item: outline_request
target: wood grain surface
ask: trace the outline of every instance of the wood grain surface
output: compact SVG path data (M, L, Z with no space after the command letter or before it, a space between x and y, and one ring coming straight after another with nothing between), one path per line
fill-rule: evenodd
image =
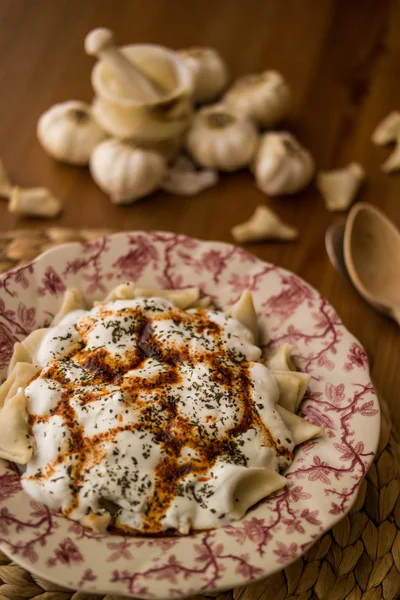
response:
M381 207L399 226L400 222L400 175L385 176L379 168L389 150L371 145L370 138L374 126L389 110L400 107L400 2L396 0L178 0L0 0L0 153L14 181L22 185L46 185L65 202L65 211L53 224L78 227L111 227L123 230L156 228L180 232L201 238L231 241L230 230L233 225L248 217L259 203L265 203L275 209L289 222L298 226L301 233L299 242L287 244L271 243L253 245L250 250L258 256L294 271L322 292L336 308L350 331L361 340L370 358L373 377L379 392L388 400L395 425L400 429L400 403L398 399L400 383L400 330L395 323L371 309L331 267L324 248L324 236L327 226L338 217L327 212L320 197L313 187L296 197L272 200L257 190L249 171L222 176L219 186L192 198L174 197L160 192L129 207L114 207L92 181L87 170L58 164L46 155L36 140L35 129L38 116L53 103L70 99L92 100L90 77L93 60L84 54L83 39L90 28L102 25L115 30L119 43L152 42L176 48L197 44L215 46L226 59L234 76L268 68L279 69L290 82L294 97L293 115L286 124L312 152L320 169L339 167L351 160L360 161L367 171L367 182L359 198ZM8 213L6 203L0 203L0 229L44 226L42 221L19 220Z

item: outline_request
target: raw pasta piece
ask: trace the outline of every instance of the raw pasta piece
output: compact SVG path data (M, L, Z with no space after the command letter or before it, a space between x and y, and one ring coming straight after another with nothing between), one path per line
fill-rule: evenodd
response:
M117 300L121 300L132 299L136 296L134 294L135 286L135 281L129 281L121 284L113 288L108 294L103 302L108 302Z
M284 371L295 371L296 369L295 365L291 356L294 347L290 344L286 343L277 348L263 363L271 370Z
M258 334L257 316L254 305L253 297L251 291L247 290L244 290L240 298L229 310L229 316L230 316L236 319L246 327L253 333L255 345L257 344Z
M20 387L25 388L28 383L41 369L39 366L31 363L23 362L18 362L4 383L0 387L0 407L6 404L11 397L15 395L17 391Z
M107 532L107 528L110 524L111 520L111 515L107 512L102 513L104 514L99 515L93 514L95 513L90 513L82 518L80 522L82 526L90 529L98 533L103 534Z
M32 448L29 437L28 418L26 410L26 399L23 389L19 388L17 392L3 407L0 411L0 458L12 461L21 464L26 464L30 459L32 455Z
M40 344L42 340L45 335L49 330L49 328L41 328L31 332L21 343L28 352L31 358L32 363L38 363L37 355Z
M135 298L142 297L154 297L163 298L170 301L175 305L183 310L191 306L196 301L199 299L200 293L199 288L195 287L187 288L176 290L157 289L149 288L136 288L134 294Z
M7 377L10 376L15 366L18 362L22 362L31 363L31 357L29 351L19 342L14 343L14 349L7 371Z
M65 292L61 307L53 319L51 325L54 326L58 325L63 318L69 313L75 310L82 309L86 309L87 307L85 299L81 291L77 288L68 288Z
M293 371L283 371L271 370L277 382L280 389L280 394L278 403L289 411L296 413L307 389L311 378L310 374Z
M294 444L298 445L313 438L320 437L324 434L324 429L312 423L311 423L286 409L283 406L277 405L278 412L285 423L292 433Z

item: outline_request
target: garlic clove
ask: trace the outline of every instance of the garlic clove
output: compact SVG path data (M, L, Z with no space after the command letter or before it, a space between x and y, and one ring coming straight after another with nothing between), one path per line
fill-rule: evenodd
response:
M397 143L394 149L388 157L381 166L382 170L388 174L400 170L400 142Z
M194 86L193 99L195 103L208 103L217 100L227 85L229 78L229 74L227 66L220 54L215 49L206 47L193 47L176 52L178 56L183 60L192 73L194 81Z
M270 128L274 126L287 116L289 112L291 101L291 92L287 83L281 74L272 70L268 70L261 73L247 75L236 80L233 85L224 95L223 102L234 112L250 119L257 125L263 128Z
M196 170L194 164L186 157L181 155L168 170L166 177L161 187L164 191L175 194L189 196L195 195L208 188L216 185L219 179L217 171L210 169Z
M20 188L16 186L12 188L8 207L9 213L25 216L48 218L55 218L62 211L62 203L46 188Z
M269 132L262 135L252 167L255 176L257 187L262 191L270 196L276 196L297 193L306 187L310 182L313 176L315 168L314 161L309 151L303 146L298 141L294 136L287 132Z
M5 168L4 164L0 158L0 197L7 198L8 198L11 192L12 186Z
M354 201L360 187L365 177L365 172L361 165L354 162L341 169L329 171L319 171L316 178L316 186L324 199L326 208L331 211L344 211L348 209Z
M246 243L259 242L267 240L284 240L288 241L297 239L298 235L298 230L282 221L276 213L262 205L257 207L254 213L249 220L243 223L239 224L232 228L231 233L236 242L241 243Z
M377 145L385 145L396 140L400 134L400 111L392 111L378 124L373 133L371 137L372 142Z
M37 123L37 136L40 143L46 152L55 159L70 164L83 166L89 163L90 156L95 146L108 136L100 127L92 116L91 108L87 103L78 101L69 101L52 106L43 113Z
M215 104L201 109L193 116L192 125L187 134L186 146L188 151L197 163L203 167L225 171L234 171L248 166L256 151L258 142L258 136L256 128L252 122L233 113L221 104Z

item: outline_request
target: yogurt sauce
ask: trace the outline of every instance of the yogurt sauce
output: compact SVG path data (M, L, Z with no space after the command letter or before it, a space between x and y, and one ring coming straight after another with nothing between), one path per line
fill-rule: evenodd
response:
M236 320L216 311L202 309L180 310L166 300L157 298L141 298L133 300L121 300L99 305L88 311L79 310L69 314L43 338L38 353L38 360L43 369L25 390L34 452L22 477L22 486L31 497L77 521L90 514L101 515L111 510L115 530L136 533L154 533L172 530L188 533L192 529L205 529L219 527L241 516L246 508L259 499L260 492L250 489L261 469L279 470L291 463L293 456L292 436L275 409L279 387L270 371L258 361L261 351L254 343L252 333ZM247 490L239 489L240 481L248 481Z

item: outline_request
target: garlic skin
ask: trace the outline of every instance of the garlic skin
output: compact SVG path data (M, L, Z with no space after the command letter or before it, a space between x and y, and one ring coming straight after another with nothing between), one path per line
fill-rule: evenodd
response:
M110 196L111 201L116 204L127 204L148 195L161 186L166 172L166 162L162 156L152 151L139 148L130 143L115 139L111 139L100 143L94 150L90 159L90 171L94 180L101 189Z
M260 242L268 240L279 240L290 241L295 240L298 236L298 230L282 221L277 214L263 205L259 205L256 209L252 216L245 222L234 226L231 231L234 240L239 243L249 243Z
M229 74L227 66L220 54L215 49L207 47L191 47L193 48L184 49L177 52L178 56L182 59L190 70L192 74L194 82L193 101L198 104L212 102L218 99L226 87L229 80Z
M62 203L46 188L39 187L35 188L20 188L16 186L12 190L10 196L8 208L10 213L31 217L54 218L62 211Z
M289 132L271 132L263 135L254 161L253 167L256 183L260 190L271 196L295 194L307 186L312 179L315 169L314 161L309 151L304 148Z
M372 134L371 139L374 144L379 145L385 145L397 140L400 135L400 111L392 111L379 123Z
M250 119L257 125L262 128L271 128L287 116L290 108L291 100L291 94L289 86L281 74L272 70L268 70L258 74L247 75L236 80L232 86L224 96L223 101L231 110Z
M316 186L324 199L325 203L327 209L334 212L339 211L344 211L348 209L354 201L361 185L365 177L365 172L361 165L354 162L343 168L330 171L318 171L316 178Z
M218 171L211 169L204 169L196 170L195 166L187 156L183 155L179 155L173 164L169 167L164 181L161 186L163 190L169 193L186 196L193 196L218 183L219 178Z
M205 107L198 111L194 117L191 127L187 135L186 145L187 149L196 162L203 167L225 171L234 171L246 167L254 156L258 143L257 131L253 123L232 113L222 104Z
M37 136L40 143L48 154L59 161L74 165L84 166L89 163L90 156L95 146L107 137L106 133L102 130L92 116L90 106L84 102L76 101L68 101L53 106L40 116L37 126Z

